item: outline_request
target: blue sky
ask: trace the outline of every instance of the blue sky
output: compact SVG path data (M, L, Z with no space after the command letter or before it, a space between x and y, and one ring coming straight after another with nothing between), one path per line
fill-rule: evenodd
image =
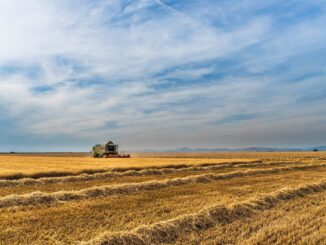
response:
M0 8L0 151L86 151L95 143L113 139L125 150L138 150L147 148L206 147L290 146L326 145L326 1L280 0L263 1L259 0L177 0L96 0L92 1L80 0L55 1L45 0L1 0Z

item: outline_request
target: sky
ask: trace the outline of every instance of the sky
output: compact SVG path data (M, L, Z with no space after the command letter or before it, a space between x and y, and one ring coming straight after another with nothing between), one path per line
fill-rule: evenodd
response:
M183 147L199 147L203 148L260 146L279 147L299 147L326 144L326 0L282 0L101 0L0 0L0 151L87 151L96 143L112 140L118 143L123 150L164 149Z

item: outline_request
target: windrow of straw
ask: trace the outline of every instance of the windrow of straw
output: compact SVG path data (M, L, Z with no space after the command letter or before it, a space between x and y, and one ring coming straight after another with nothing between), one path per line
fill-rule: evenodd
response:
M0 175L0 180L18 180L27 178L30 179L36 179L45 178L74 176L85 175L85 174L90 175L109 172L116 173L122 173L132 171L139 171L157 169L155 170L170 169L182 169L191 167L202 166L211 166L215 165L222 166L231 166L244 164L248 165L258 163L262 163L262 160L257 160L253 161L238 161L234 162L214 163L190 164L168 164L160 166L135 167L118 168L98 169L84 169L76 171L46 171L31 173L19 173L21 172L10 174ZM108 165L109 167L109 162Z
M260 211L270 209L283 202L287 202L293 199L305 196L314 193L326 191L326 178L323 181L290 189L283 189L264 196L260 197L244 202L224 207L216 206L206 209L194 214L180 216L176 218L146 226L142 226L130 231L115 233L110 233L110 232L102 234L90 241L81 244L126 245L132 244L137 245L164 244L170 244L175 242L179 237L184 236L190 233L207 229L218 225L230 223L236 220L250 217L256 214Z
M182 167L179 166L166 168L153 168L138 170L129 170L122 172L121 170L117 171L109 171L101 173L87 174L83 174L75 176L54 177L34 179L35 178L26 178L15 180L0 180L0 188L3 187L29 186L34 185L41 185L59 183L68 183L82 181L97 180L129 176L142 176L161 175L178 173L186 171L192 172L201 171L216 170L220 170L230 168L243 168L254 167L273 166L282 164L286 164L284 163L273 162L269 163L255 162L245 163L247 164L239 163L215 164L206 163L194 166L190 166ZM297 163L291 163L292 166Z
M275 168L240 171L235 171L230 173L218 174L209 174L195 175L182 178L177 178L158 181L150 181L146 182L116 185L109 185L92 187L77 191L64 191L48 193L37 192L21 195L11 195L0 198L0 208L5 208L10 207L43 204L51 204L63 202L101 197L106 197L116 195L132 194L140 191L155 190L168 187L184 185L194 183L208 183L214 181L233 178L251 176L262 174L274 174L291 171L300 170L305 170L317 168L326 167L326 164L322 164L318 165L295 166L289 167Z

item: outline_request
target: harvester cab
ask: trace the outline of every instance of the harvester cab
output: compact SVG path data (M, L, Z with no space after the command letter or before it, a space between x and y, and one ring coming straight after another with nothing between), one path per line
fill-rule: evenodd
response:
M130 155L122 155L118 153L118 148L119 146L111 141L110 141L105 144L98 144L94 146L91 152L92 156L95 158L130 158Z

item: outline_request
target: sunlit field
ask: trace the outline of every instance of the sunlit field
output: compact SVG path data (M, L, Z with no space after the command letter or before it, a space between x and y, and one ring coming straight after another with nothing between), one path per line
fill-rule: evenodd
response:
M93 159L87 154L0 154L0 244L191 244L326 244L326 152L302 152L284 153L134 153L130 159Z
M0 157L0 176L13 175L21 173L22 174L52 173L59 172L84 172L90 171L99 172L111 169L120 168L140 168L161 167L165 167L169 165L194 165L208 163L219 163L228 162L231 160L237 162L247 162L258 160L253 158L234 158L230 159L218 158L187 158L186 160L183 158L167 158L141 157L134 157L127 159L116 158L108 159L91 158L88 154L66 154L68 155L60 154L57 155L53 154L46 155L16 154L9 155L3 154Z

